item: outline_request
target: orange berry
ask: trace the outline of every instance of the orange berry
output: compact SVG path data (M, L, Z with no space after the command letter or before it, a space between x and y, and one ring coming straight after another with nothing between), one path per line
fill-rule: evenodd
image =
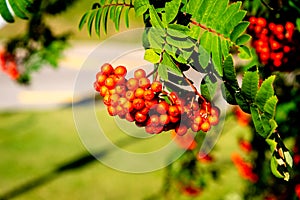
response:
M134 78L130 78L127 82L126 85L129 90L133 90L133 91L138 88L139 84L139 83L138 79Z
M144 91L145 93L144 89L140 88L138 88L134 91L136 92L134 93L136 98L143 98L144 96Z
M101 68L101 72L106 75L108 75L112 74L112 73L114 70L111 64L107 63L106 63L102 65Z
M146 89L150 87L151 86L150 81L148 78L144 77L143 77L139 79L139 84L138 82L139 86L140 87Z
M158 81L154 81L151 85L151 90L152 88L153 92L156 92L157 93L162 91L162 83L161 83Z
M109 89L113 89L115 86L115 82L113 78L112 77L108 77L105 81L105 86Z
M140 79L146 77L146 72L142 69L138 69L134 72L134 76L136 79Z
M124 76L122 77L126 76L127 72L127 69L123 66L117 66L114 70L114 74L118 76Z

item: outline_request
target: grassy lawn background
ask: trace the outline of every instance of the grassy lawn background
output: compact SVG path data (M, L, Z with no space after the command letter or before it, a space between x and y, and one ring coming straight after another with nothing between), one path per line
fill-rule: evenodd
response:
M0 165L0 195L13 188L32 179L48 173L59 166L87 152L82 144L76 131L71 108L49 111L15 112L0 113L0 156L1 160ZM94 162L79 169L60 174L57 178L14 199L58 199L62 200L75 199L88 199L92 200L101 199L141 199L159 191L163 181L164 170L141 174L134 174L119 172L103 165L99 162ZM236 135L246 134L246 130L239 127L234 120L227 120L223 133L215 149L215 155L220 165L220 169L224 169L220 180L214 181L205 189L199 199L224 199L226 196L240 193L242 189L242 182L239 178L235 169L230 162L230 155L232 151L237 150L236 139ZM153 147L161 144L152 142L148 143L143 141L139 144L133 145L131 150L142 148L150 151ZM113 122L112 118L104 117L108 120L104 123L108 127L114 128ZM122 133L116 131L112 136L112 140L124 137ZM158 141L158 139L165 142L169 140L169 136L163 136L154 140ZM103 110L99 109L98 115L104 116L108 115ZM190 199L185 197L173 199Z

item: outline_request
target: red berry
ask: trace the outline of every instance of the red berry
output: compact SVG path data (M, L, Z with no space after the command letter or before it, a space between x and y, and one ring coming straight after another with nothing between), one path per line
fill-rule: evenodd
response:
M185 135L187 131L187 127L184 125L179 125L181 126L177 126L175 129L176 134L180 136L181 136Z
M108 77L105 81L105 86L109 89L113 89L115 86L115 82L113 78L112 77Z
M141 112L141 113L145 115L147 115L148 114L150 109L146 107L145 107L139 111Z
M134 120L134 118L128 111L125 115L125 119L130 122L133 122Z
M171 116L169 116L170 122L175 123L176 123L181 119L179 117Z
M120 97L118 100L118 105L124 106L123 105L127 102L129 101L124 97Z
M143 98L144 96L144 91L145 93L144 89L140 88L138 88L134 91L136 92L134 93L136 98Z
M139 112L136 112L135 116L135 120L140 123L145 122L147 118L147 116L143 114L138 111Z
M121 85L125 83L126 81L125 77L123 76L115 76L113 77L115 82L117 85Z
M158 115L154 115L150 116L150 125L153 126L157 126L158 125L160 121Z
M145 103L143 99L134 99L133 102L133 107L137 110L141 110L143 107L144 109Z
M173 105L169 106L169 107L168 111L169 115L174 117L178 116L180 112L179 111L178 107Z
M145 91L143 96L144 98L144 99L149 101L153 99L155 95L153 91L150 89L149 89Z
M122 77L126 76L127 72L127 69L123 66L117 66L114 71L114 74L118 76L124 76Z
M111 95L107 94L103 97L103 101L105 105L110 106L110 96Z
M157 106L158 100L156 98L155 99L149 100L145 100L145 106L150 109L151 108L153 108L156 104Z
M128 89L133 91L138 88L139 84L139 83L138 79L134 78L130 78L127 82L126 85Z
M125 93L125 98L129 100L127 101L133 101L135 97L134 92L130 90Z
M154 81L151 85L151 90L152 88L153 92L156 92L157 93L162 91L162 83L161 83L158 81Z
M98 72L96 76L96 79L97 81L101 86L105 84L105 80L107 79L107 76L101 72Z
M126 101L122 106L127 113L128 111L128 113L132 111L134 108L132 103L128 101Z
M165 114L163 114L159 116L159 122L161 125L165 125L169 123L170 122L170 118L169 115Z
M146 72L142 69L138 69L134 72L134 76L136 79L140 79L146 77Z
M107 110L109 114L109 115L113 116L117 115L117 109L116 108L112 106L108 106L107 109Z
M150 81L148 78L142 77L144 78L140 78L139 81L138 85L139 83L139 87L146 89L150 87L151 86Z
M206 121L202 123L201 126L201 130L204 132L206 132L210 130L211 126L209 122L207 121Z
M112 66L113 65L108 64L110 63L106 63L102 65L101 68L101 72L106 75L108 75L112 74L112 73L114 70Z
M276 24L271 22L272 23L268 23L270 24L268 25L270 30L274 31L276 27Z
M211 114L208 118L209 123L214 126L218 124L219 122L219 118L216 116L212 115Z
M265 27L267 23L265 18L260 17L258 18L257 19L257 24L262 27Z
M156 108L156 111L160 114L166 114L169 109L169 104L164 101L160 101L162 102L159 102Z
M290 30L294 31L295 26L294 25L292 22L286 22L285 26L286 30Z
M177 102L178 98L178 94L177 93L173 91L174 92L172 92L168 95L171 101L171 102L175 104Z
M284 52L286 53L290 52L291 48L288 46L284 46L283 49Z
M277 33L282 33L284 31L284 27L280 24L279 24L277 25L276 25L274 30L276 34Z
M100 92L100 87L102 87L98 84L97 80L95 83L94 81L94 89L98 92Z
M123 85L117 85L115 88L116 93L123 96L124 94L125 96L126 91L126 87Z
M117 106L119 102L119 98L120 98L118 94L112 94L110 97L110 105L113 106Z
M249 22L252 24L256 24L257 22L257 18L252 16L252 17L249 18Z
M105 95L109 93L109 91L107 87L105 86L101 86L100 90L99 91L101 96L104 97Z

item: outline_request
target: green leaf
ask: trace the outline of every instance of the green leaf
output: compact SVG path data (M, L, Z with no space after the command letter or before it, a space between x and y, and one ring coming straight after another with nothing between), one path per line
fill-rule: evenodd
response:
M231 86L234 90L238 90L239 88L239 86L236 77L236 72L234 67L233 58L231 54L228 54L230 55L226 57L224 61L224 65L223 69L224 71L223 80L227 82L227 83L231 85Z
M242 10L239 11L233 15L234 16L230 19L232 20L229 20L225 26L225 35L229 34L237 25L245 16L247 12Z
M239 92L235 92L235 99L237 103L244 112L249 113L250 113L249 103L247 101L241 93L242 92L237 91Z
M150 5L148 0L137 0L135 1L134 2L134 7L136 15L137 16L143 15L147 10L148 10L149 6Z
M242 45L240 46L239 47L239 54L238 54L241 59L250 59L252 57L250 49L246 46Z
M220 77L224 76L223 75L222 62L222 57L221 53L220 44L221 42L219 37L215 35L213 35L212 42L212 61L214 65L214 68Z
M165 41L163 37L164 37L165 33L163 29L155 28L150 28L148 32L148 38L150 46L150 47L155 49L163 51L162 50L162 49L165 43Z
M189 0L188 5L187 3L187 8L186 12L192 15L192 16L196 13L197 13L199 9L202 5L202 3L206 0Z
M231 41L235 42L238 37L244 32L245 32L245 31L250 23L251 22L245 21L240 22L237 26L236 25L230 35L230 37Z
M207 7L206 8L204 13L201 13L202 17L203 16L201 21L200 22L204 24L208 25L209 21L213 22L212 21L213 17L215 13L215 7L218 7L220 1L211 0L204 0L207 1L208 3ZM208 1L210 1L209 3Z
M258 134L259 134L264 138L266 138L268 135L268 133L265 133L262 120L261 117L260 113L259 115L259 111L258 109L255 105L251 105L250 108L252 120L255 128Z
M293 166L293 159L289 152L290 151L284 151L284 156L287 164L291 167Z
M200 39L200 43L203 48L210 54L211 50L212 38L212 33L208 31L205 31L201 37Z
M177 15L181 2L181 0L173 0L169 2L166 2L165 6L166 22L167 23L169 23L173 21Z
M166 81L168 80L168 77L167 66L163 65L165 64L160 63L158 66L158 73L161 79L162 79Z
M223 15L224 10L225 10L229 2L228 0L218 0L220 1L215 1L215 4L208 16L207 20L205 22L208 27L215 26L221 22L217 20L222 13Z
M228 103L232 105L237 105L237 103L235 97L235 92L232 88L231 85L225 82L222 82L221 87L222 95L227 102Z
M124 18L125 16L125 23L127 29L129 26L129 15L130 7L126 7L128 8L125 8L125 13Z
M275 176L279 178L283 178L284 176L279 172L277 168L278 168L278 163L276 157L273 155L271 158L271 164L270 164L271 166L271 170L274 175Z
M144 59L152 63L154 63L154 64L159 62L160 60L160 56L152 49L146 49L144 56Z
M200 88L201 90L201 95L206 99L211 102L214 97L217 90L217 82L213 83L208 75L207 75L202 79Z
M226 9L227 6L229 2L229 0L222 0L220 1L216 1L217 3L213 9L213 12L210 13L207 21L207 26L216 26L216 30L218 30L217 27L219 26L216 24L220 24L219 17L223 14Z
M91 37L92 31L93 23L97 10L92 10L89 16L89 18L87 24L88 32Z
M103 8L103 16L102 14L103 19L102 23L103 25L104 33L107 34L107 27L108 13L109 7L107 6Z
M275 151L273 150L275 150L278 143L273 139L266 139L266 141L269 145L270 147L270 151L273 152Z
M199 46L198 50L199 56L199 64L204 68L206 68L208 66L210 58L210 56L206 50L200 45Z
M242 83L241 91L244 96L248 99L253 102L255 98L258 88L259 79L259 75L257 71L253 71L255 72L245 72Z
M267 117L265 118L272 119L273 119L275 115L276 110L276 106L278 101L277 97L274 95L275 96L271 96L266 102L264 106L264 115Z
M28 18L22 9L18 4L18 1L13 0L9 0L9 3L12 9L16 15L17 16L22 19L28 19Z
M264 109L264 107L268 99L274 95L274 91L273 84L275 77L273 74L272 76L271 76L265 80L263 82L260 88L257 93L255 98L255 102L258 106L259 109L263 111Z
M187 38L184 39L171 37L169 36L166 37L166 42L169 44L178 48L190 48L194 46L194 42Z
M230 47L229 48L230 44L229 46L229 41L224 39L221 39L221 46L222 54L224 57L225 58L229 55Z
M182 25L176 24L169 24L167 30L167 34L172 36L174 37L183 38L187 38L189 36L190 30L188 27Z
M110 18L114 23L115 21L116 11L116 7L118 6L113 5L109 7Z
M79 30L81 30L86 22L88 17L90 13L90 11L87 11L82 17L79 23Z
M194 15L194 16L196 20L197 21L201 23L204 17L205 18L208 14L209 16L210 9L212 6L216 1L214 0L204 0L199 8L199 9L196 15Z
M11 23L14 22L14 19L8 8L6 1L7 0L0 0L0 13L4 20Z
M119 30L120 18L122 11L122 9L125 7L121 6L117 6L115 12L115 28L118 32Z
M154 7L152 6L154 5L150 5L149 9L150 13L150 21L153 27L162 29L166 27L164 25L163 23L159 17Z
M244 34L242 35L236 39L235 43L237 44L235 45L242 45L248 42L251 38L251 36L247 34Z
M98 36L100 36L100 30L101 22L102 12L102 8L99 8L96 14L95 21L95 31Z
M296 22L296 26L299 32L300 32L300 18L297 18Z
M181 71L177 66L172 60L170 56L165 52L164 54L163 52L163 59L161 63L163 65L172 72L177 75L182 76L182 72Z
M239 0L238 2L230 4L227 8L222 15L220 15L218 19L215 20L220 21L224 22L222 23L218 23L217 27L219 27L216 29L223 33L226 27L226 25L231 19L235 13L237 13L241 6L241 2ZM224 36L229 36L227 35L226 35Z

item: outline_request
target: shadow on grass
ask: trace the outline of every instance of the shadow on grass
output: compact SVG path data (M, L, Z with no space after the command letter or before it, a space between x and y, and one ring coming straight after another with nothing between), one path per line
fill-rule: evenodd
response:
M102 158L108 155L113 149L114 148L108 148L98 151L100 152L93 153L93 155L89 154L85 154L78 156L74 159L70 161L59 166L46 174L43 175L34 179L28 181L20 185L13 188L0 196L0 200L7 200L12 198L23 194L40 186L49 182L54 179L59 177L59 176L63 175L63 173L81 168L87 166L87 165L92 163L98 159L98 158ZM116 145L124 147L128 145L133 144L133 141L127 138L125 139L119 140L116 144Z

